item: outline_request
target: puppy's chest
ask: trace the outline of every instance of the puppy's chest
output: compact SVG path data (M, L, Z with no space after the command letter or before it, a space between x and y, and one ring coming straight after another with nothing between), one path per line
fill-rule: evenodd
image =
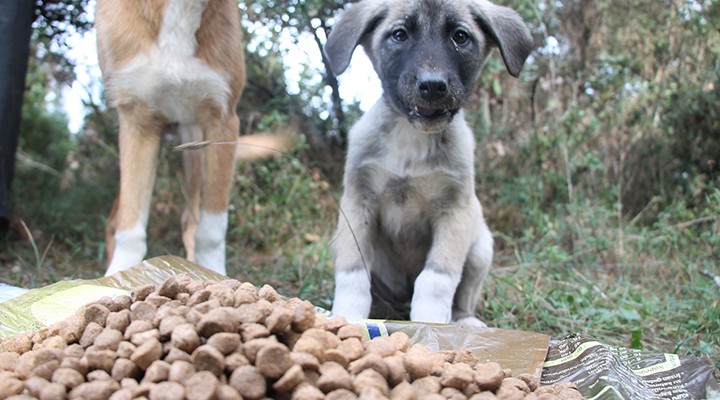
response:
M439 210L449 207L458 200L462 192L462 179L460 173L431 163L426 160L412 157L405 157L401 154L390 154L375 161L372 168L376 176L374 189L381 216L399 223L407 223L411 220L428 219Z
M197 57L198 45L196 37L199 30L208 28L201 26L203 13L209 0L169 0L164 14L160 32L153 46L138 54L121 69L112 76L111 85L120 97L127 97L145 102L172 122L189 123L195 120L195 111L200 103L209 99L221 105L225 103L228 93L228 77L213 69L204 61Z

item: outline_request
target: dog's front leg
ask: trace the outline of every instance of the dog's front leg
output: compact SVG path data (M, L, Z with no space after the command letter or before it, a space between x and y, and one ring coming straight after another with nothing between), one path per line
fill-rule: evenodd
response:
M472 240L471 236L472 218L467 211L459 208L449 212L441 217L436 221L433 233L433 243L423 270L416 279L414 285L414 291L411 303L410 319L414 321L440 323L451 323L454 296L462 275L463 268Z
M347 318L368 318L372 304L371 283L372 235L375 223L374 212L367 205L351 200L352 194L345 194L341 200L340 205L340 212L336 237L333 245L335 270L335 292L332 310L333 314L343 316Z

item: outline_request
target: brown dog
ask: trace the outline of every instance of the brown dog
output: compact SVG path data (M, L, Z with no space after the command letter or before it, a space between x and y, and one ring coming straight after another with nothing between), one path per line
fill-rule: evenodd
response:
M475 85L487 56L494 47L499 48L508 71L514 76L518 75L534 44L529 30L516 11L482 0L364 0L350 6L327 38L326 53L336 75L346 70L356 46L363 45L382 84L384 95L351 129L334 255L336 282L333 313L352 318L409 318L414 321L484 325L475 315L481 288L490 266L493 253L493 241L474 189L474 136L464 119L462 108L467 95Z
M162 134L170 129L176 131L183 142L203 141L236 142L239 129L239 120L235 110L245 83L244 49L240 28L239 9L235 0L97 0L96 21L98 55L106 91L119 116L120 190L108 222L112 229L105 239L110 261L106 276L141 262L147 252L146 230ZM183 239L187 258L225 275L225 238L228 221L228 197L232 181L236 148L229 145L206 146L202 151L186 151L183 155L187 204L182 217Z

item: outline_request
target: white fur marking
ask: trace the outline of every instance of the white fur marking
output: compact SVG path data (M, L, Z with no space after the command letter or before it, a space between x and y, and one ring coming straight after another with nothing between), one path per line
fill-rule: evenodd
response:
M207 5L209 0L169 0L165 10L163 22L158 39L158 47L166 53L175 55L179 57L191 57L195 54L197 43L195 35L200 26L203 13Z
M436 323L447 323L451 321L452 315L452 307L454 295L459 281L459 277L456 278L444 273L437 272L433 270L425 269L416 279L414 288L414 292L411 304L410 318L412 321Z
M207 5L208 0L171 0L167 6L157 44L146 52L138 55L125 66L111 74L107 79L107 86L112 93L117 93L112 97L128 101L135 98L144 102L173 122L184 124L191 124L197 121L196 111L200 103L208 98L227 111L227 101L230 95L229 82L225 75L211 68L203 61L195 57L197 45L195 34L200 26L203 11Z
M337 271L335 275L335 292L332 313L337 316L343 316L347 318L368 318L370 311L372 300L369 275L367 271L361 269L357 269L352 271Z
M225 259L225 239L228 223L228 212L212 213L202 210L201 214L195 235L195 262L205 267L226 276Z
M105 276L111 275L115 273L129 268L140 263L146 255L147 249L146 239L147 237L145 228L147 221L147 216L141 216L140 220L136 226L130 229L116 231L114 236L116 243L111 263L106 271Z

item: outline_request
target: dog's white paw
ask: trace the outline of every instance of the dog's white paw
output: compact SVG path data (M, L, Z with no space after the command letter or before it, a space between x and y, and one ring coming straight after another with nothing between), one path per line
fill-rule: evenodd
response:
M472 316L468 316L470 317L464 317L453 321L453 323L460 325L464 325L478 327L487 327L487 325L483 322L477 318Z

